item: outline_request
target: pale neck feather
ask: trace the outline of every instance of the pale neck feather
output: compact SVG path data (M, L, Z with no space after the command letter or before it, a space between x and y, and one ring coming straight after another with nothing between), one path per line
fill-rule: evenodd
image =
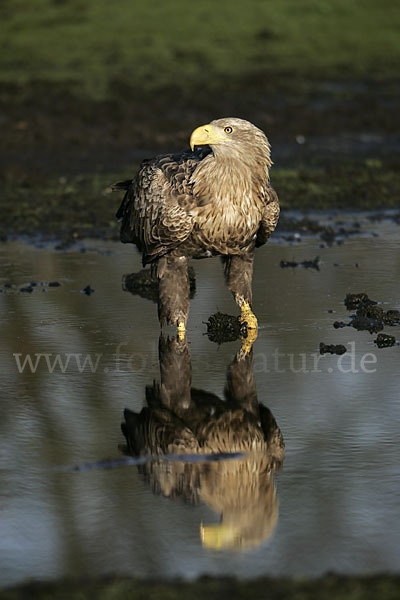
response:
M244 153L233 147L229 147L229 155L225 146L212 146L213 153L206 156L197 167L192 176L193 188L193 194L198 197L206 197L221 202L230 202L244 197L248 197L254 193L259 194L261 187L269 183L269 167L272 163L269 156L269 145L265 144L264 153L260 150Z

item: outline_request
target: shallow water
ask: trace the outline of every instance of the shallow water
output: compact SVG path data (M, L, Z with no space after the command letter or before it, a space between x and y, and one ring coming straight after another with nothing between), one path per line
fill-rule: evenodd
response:
M132 248L118 244L92 241L64 253L15 241L0 245L1 362L2 386L0 460L1 475L0 580L3 587L29 578L54 578L68 575L117 573L144 576L195 576L205 573L250 577L264 575L319 575L331 570L353 574L400 570L400 523L397 515L400 498L399 436L400 426L399 346L377 350L373 334L351 328L333 329L333 320L349 320L343 301L346 293L364 291L386 309L399 309L399 227L390 221L372 224L364 220L365 235L345 239L343 244L320 248L321 239L307 236L293 246L276 239L256 254L253 306L261 327L254 348L254 370L259 402L270 409L281 431L286 447L283 468L270 473L270 500L275 485L280 514L276 524L273 518L250 549L208 548L201 541L201 527L221 521L211 498L201 492L195 506L184 493L174 499L158 494L134 464L105 469L98 465L74 473L56 469L124 456L118 446L125 443L120 427L125 406L138 413L145 404L145 388L159 378L157 310L155 304L122 290L122 275L140 270L140 258ZM188 333L192 371L192 386L223 398L227 369L241 346L239 341L218 346L207 340L205 321L218 310L236 315L236 307L224 286L220 264L215 260L196 261L197 291L191 305ZM320 255L320 269L280 269L279 261L310 259ZM347 354L319 356L319 342L346 344ZM37 285L31 294L17 291L30 282L61 282L60 286ZM89 284L95 291L89 296L78 292ZM400 329L385 327L385 331L400 338ZM35 369L22 364L29 353ZM53 364L57 354L62 364Z

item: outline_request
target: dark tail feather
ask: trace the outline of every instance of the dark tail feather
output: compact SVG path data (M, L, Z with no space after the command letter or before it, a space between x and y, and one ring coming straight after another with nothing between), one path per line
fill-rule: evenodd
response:
M128 180L126 180L117 182L113 184L112 185L111 187L112 191L125 190L127 190L130 186L132 183L132 179Z
M116 215L117 220L121 220L120 239L122 243L132 243L135 241L134 234L131 224L131 214L133 199L133 195L132 180L126 180L115 183L112 187L112 190L126 190L123 199Z

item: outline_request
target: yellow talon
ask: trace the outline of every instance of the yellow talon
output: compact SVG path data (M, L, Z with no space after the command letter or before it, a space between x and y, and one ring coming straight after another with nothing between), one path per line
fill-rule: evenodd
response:
M200 535L203 547L216 550L231 549L240 547L240 528L237 526L229 524L220 523L206 526L200 525Z
M181 342L182 341L185 339L186 331L185 323L183 321L179 321L177 326L178 332L178 338Z
M251 350L253 344L257 337L258 333L258 324L257 319L252 311L250 306L248 302L244 301L241 305L241 314L239 318L240 323L246 324L246 329L247 335L241 335L241 353L246 356Z
M258 322L256 317L252 311L250 306L248 302L244 301L241 305L241 315L238 320L242 323L247 322L247 329L253 329L257 330L258 326Z
M257 338L258 333L257 329L251 329L247 331L247 337L241 336L241 351L242 355L246 355L251 351L253 343L254 343Z

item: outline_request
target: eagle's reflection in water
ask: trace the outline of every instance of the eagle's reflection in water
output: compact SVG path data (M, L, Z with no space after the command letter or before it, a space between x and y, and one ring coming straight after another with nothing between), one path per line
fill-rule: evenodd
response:
M216 549L245 549L255 547L270 536L276 525L278 517L278 503L274 481L274 472L282 466L284 458L284 444L281 432L270 410L258 402L253 369L253 353L238 353L228 368L223 400L211 393L191 387L191 360L187 340L166 339L161 335L159 345L161 383L146 387L147 406L139 413L125 410L122 428L127 444L124 449L127 454L135 456L153 455L154 458L139 467L154 493L196 504L202 501L221 516L220 524L201 526L200 530L203 546ZM155 458L168 454L186 454L197 455L244 452L243 457L227 460L185 462Z

